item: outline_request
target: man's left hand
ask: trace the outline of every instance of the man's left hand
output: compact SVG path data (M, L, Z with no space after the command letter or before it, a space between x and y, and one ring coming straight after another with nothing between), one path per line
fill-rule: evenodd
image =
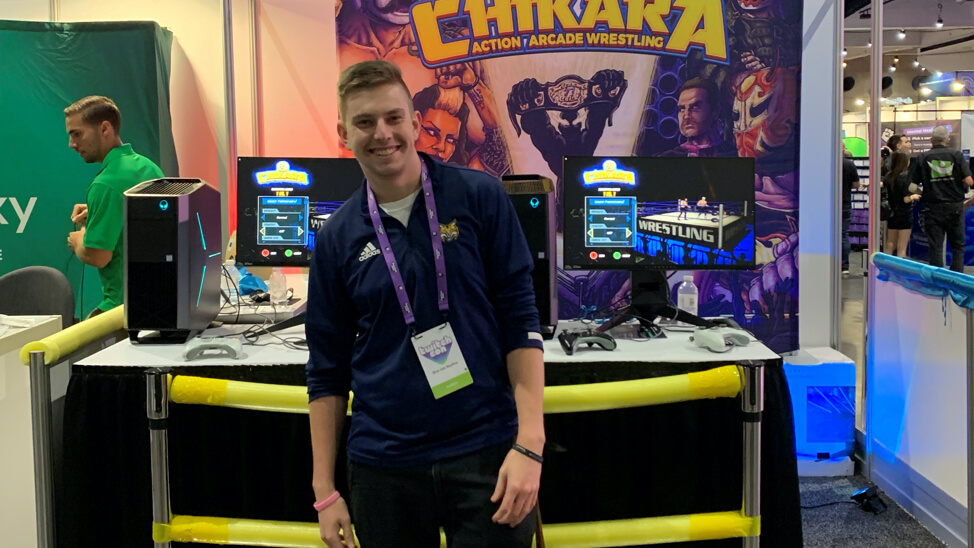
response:
M497 484L491 499L493 503L501 502L500 507L491 519L496 523L509 525L515 528L535 508L540 484L541 464L518 452L510 450L500 470Z
M71 250L71 251L76 253L82 246L85 229L83 226L81 229L82 230L70 232L67 240L68 246Z

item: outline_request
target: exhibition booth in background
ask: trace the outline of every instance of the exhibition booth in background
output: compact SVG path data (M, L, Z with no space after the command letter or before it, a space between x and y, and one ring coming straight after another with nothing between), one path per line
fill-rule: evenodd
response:
M586 24L601 28L519 29L529 19L504 17L483 3L466 31L458 27L449 2L419 3L411 15L370 10L370 4L302 0L138 0L120 5L105 0L20 1L0 10L0 71L21 76L0 82L4 141L17 144L0 152L13 178L31 183L4 186L0 211L0 273L41 263L66 273L74 286L78 318L96 303L97 274L70 257L62 241L70 228L70 205L80 202L96 167L84 165L66 146L61 109L83 95L106 94L119 102L125 121L121 135L169 176L201 178L221 191L223 214L222 249L237 226L237 157L345 157L336 134L338 75L345 66L382 54L402 67L412 93L444 94L436 64L467 63L476 70L449 114L460 123L455 147L443 159L486 170L494 175L536 173L559 182L564 155L628 157L687 152L677 117L679 86L696 77L711 83L718 92L712 130L728 155L755 159L755 271L699 271L700 316L731 316L784 360L766 359L762 530L766 546L792 546L801 528L798 518L796 447L811 452L805 460L849 461L851 430L811 433L807 421L823 387L847 399L849 375L821 384L808 374L789 389L783 365L815 367L843 360L818 348L838 346L838 162L823 162L854 129L841 124L841 11L826 0L781 0L755 24L740 8L745 2L681 2L669 15L627 23L609 5L592 3ZM744 445L734 400L548 418L552 462L541 493L555 524L735 510L742 499L740 447ZM144 380L139 362L121 365L93 359L74 367L66 415L65 451L75 458L65 462L62 489L76 512L57 511L58 529L104 546L104 533L130 547L173 536L153 527ZM173 406L172 428L173 512L311 523L306 419L258 412ZM939 538L964 539L966 493L947 486L967 463L965 448L951 441L938 453L950 466L913 457L926 449L903 441L905 432L934 436L927 423L888 422L908 415L929 422L940 416L892 412L912 399L942 386L882 383L895 375L876 371L876 384L866 389L888 413L875 414L866 446L916 485L924 480L949 514L914 512L923 519L952 523ZM660 361L609 357L578 365L546 359L552 386L610 382L697 372L714 360L693 354ZM601 310L623 292L628 276L618 271L558 271L558 296L564 321L583 317L589 309ZM195 368L193 374L284 385L303 385L301 365ZM875 352L892 352L900 367L920 369L910 361L906 324L868 326ZM787 39L763 47L774 63L741 63L753 24L774 29ZM910 510L916 492L902 486L878 463L866 468L872 479ZM598 512L584 513L563 504L572 499L569 485L586 485L600 501ZM966 400L958 393L958 377L939 379L953 388L925 399L961 409ZM619 444L633 457L619 464L592 448ZM959 421L939 422L941 441L963 439ZM768 115L733 121L760 101L771 101ZM914 290L891 289L887 304L917 298ZM887 318L914 318L911 302L889 310ZM111 508L118 526L106 534L98 513ZM541 138L547 123L566 131L564 140ZM946 355L941 371L962 372L963 361ZM518 28L524 42L503 41L496 33ZM596 471L601 482L579 475L578 462ZM543 90L549 99L533 104L519 100ZM711 540L702 546L740 546L741 540ZM896 345L882 345L889 329L901 332ZM871 353L867 363L892 363L886 354ZM646 498L636 485L660 481ZM687 441L685 425L700 424L699 433ZM226 467L226 450L240 457ZM942 302L924 296L923 308ZM742 525L737 537L757 532ZM300 271L288 271L289 280L301 279Z

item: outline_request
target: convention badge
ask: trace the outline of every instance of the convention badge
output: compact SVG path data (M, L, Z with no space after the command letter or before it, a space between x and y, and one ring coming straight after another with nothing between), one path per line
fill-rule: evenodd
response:
M413 336L411 340L433 393L435 400L448 395L473 383L471 375L462 354L452 327L448 322Z

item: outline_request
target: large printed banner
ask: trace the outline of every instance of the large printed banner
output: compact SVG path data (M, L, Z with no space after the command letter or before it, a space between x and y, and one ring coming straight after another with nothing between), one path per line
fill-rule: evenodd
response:
M423 123L417 148L444 161L477 168L498 176L511 173L546 175L557 181L558 227L562 228L562 161L565 156L735 156L755 158L757 271L696 271L701 315L732 315L777 352L798 348L798 140L802 0L420 0L358 0L336 5L339 71L361 60L384 59L400 65ZM613 270L577 272L558 269L559 309L563 319L606 315L629 295L629 272ZM671 273L671 280L682 280L682 273Z

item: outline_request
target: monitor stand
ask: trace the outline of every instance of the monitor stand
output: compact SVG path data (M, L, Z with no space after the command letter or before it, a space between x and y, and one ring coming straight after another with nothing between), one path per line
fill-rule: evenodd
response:
M669 302L670 290L668 280L663 271L645 270L632 271L631 294L631 305L623 309L610 320L595 330L599 332L604 332L633 318L637 319L643 329L650 333L656 332L660 328L653 323L657 317L670 319L701 327L714 327L716 323L678 309Z

